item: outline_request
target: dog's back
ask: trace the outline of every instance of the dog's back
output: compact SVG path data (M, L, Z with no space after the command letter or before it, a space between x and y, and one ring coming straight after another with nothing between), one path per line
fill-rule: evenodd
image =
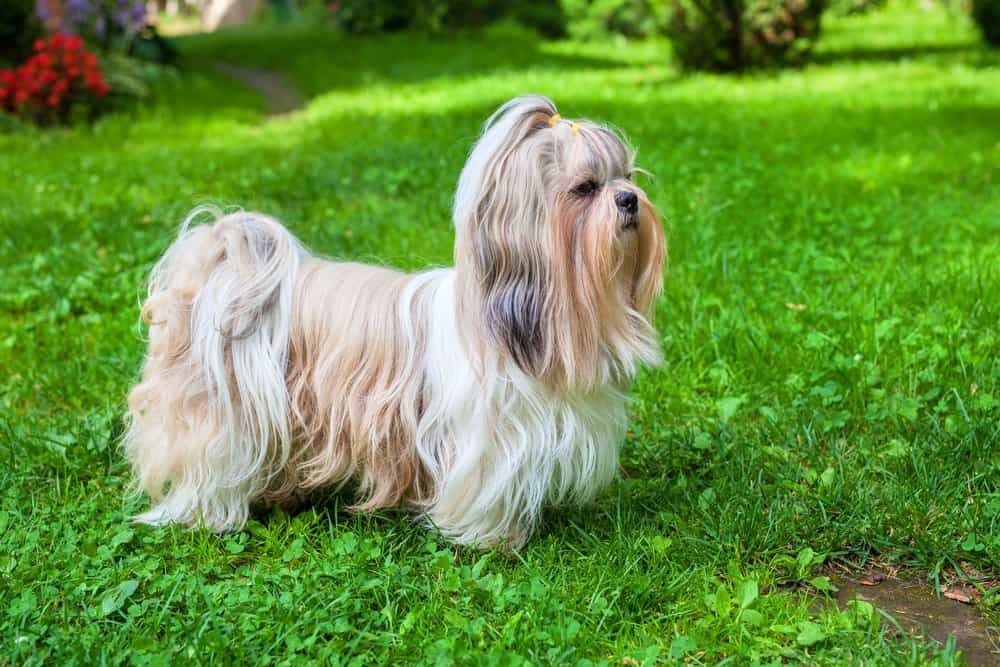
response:
M361 500L358 507L369 509L392 507L404 501L419 502L428 492L421 462L414 444L423 405L423 381L430 299L441 272L408 274L383 267L310 258L304 264L296 287L288 381L295 418L298 452L288 469L289 477L273 496L278 501L298 489L308 490L354 478L359 479Z

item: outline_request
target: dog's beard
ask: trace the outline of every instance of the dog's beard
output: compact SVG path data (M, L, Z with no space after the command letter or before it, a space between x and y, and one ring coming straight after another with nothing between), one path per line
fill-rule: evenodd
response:
M236 214L182 233L155 270L143 314L152 325L142 382L130 393L126 448L138 483L158 504L138 520L154 523L173 521L221 530L242 526L252 502L289 503L317 488L358 480L359 510L405 505L419 509L449 538L466 544L519 546L530 535L544 503L586 502L613 479L625 426L625 392L640 363L655 363L659 351L647 315L660 284L665 247L659 221L642 192L624 178L631 159L616 136L595 126L563 127L548 125L552 103L532 97L505 108L471 154L456 196L456 268L409 275L377 267L330 262L308 255L279 223L257 214ZM624 220L613 196L625 188L640 197L635 220ZM586 173L602 179L602 190L585 199L566 190Z

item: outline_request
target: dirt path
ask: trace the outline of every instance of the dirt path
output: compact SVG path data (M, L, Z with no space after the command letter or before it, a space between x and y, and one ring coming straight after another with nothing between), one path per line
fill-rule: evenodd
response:
M240 65L217 63L214 68L219 72L236 79L260 92L266 101L268 115L272 117L288 114L302 108L305 103L305 99L285 77L273 71Z
M898 580L882 576L863 576L859 578L844 578L836 581L839 591L836 597L843 607L849 600L858 599L867 601L891 614L905 632L930 638L941 644L945 643L950 635L955 637L956 646L962 650L971 667L990 667L1000 663L996 632L975 607L942 597L938 598L924 582Z

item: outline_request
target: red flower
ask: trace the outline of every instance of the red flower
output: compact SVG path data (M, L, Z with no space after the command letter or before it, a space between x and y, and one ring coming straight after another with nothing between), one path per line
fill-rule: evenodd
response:
M0 112L7 110L41 121L59 118L75 104L94 104L96 100L109 94L111 90L101 71L99 59L85 48L83 40L76 36L57 34L46 40L37 40L34 45L35 53L23 64L15 70L0 70Z
M105 95L111 90L99 72L92 72L86 76L86 84L89 89L96 94L103 97Z

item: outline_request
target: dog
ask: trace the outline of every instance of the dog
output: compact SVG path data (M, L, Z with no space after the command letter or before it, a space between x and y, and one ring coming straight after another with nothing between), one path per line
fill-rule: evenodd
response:
M149 326L148 347L140 382L130 391L124 448L137 490L149 494L154 506L134 520L155 525L171 522L218 531L240 530L252 505L297 504L315 490L356 483L356 510L409 507L452 542L482 547L521 547L536 528L543 506L588 502L615 478L627 421L627 395L639 367L660 362L659 339L651 323L652 307L661 289L666 252L665 234L655 208L633 180L633 153L617 133L594 122L563 120L547 97L521 96L502 105L488 120L461 173L454 199L455 267L408 274L377 266L327 260L310 253L278 221L258 213L236 212L199 225L196 209L152 272L141 316Z

